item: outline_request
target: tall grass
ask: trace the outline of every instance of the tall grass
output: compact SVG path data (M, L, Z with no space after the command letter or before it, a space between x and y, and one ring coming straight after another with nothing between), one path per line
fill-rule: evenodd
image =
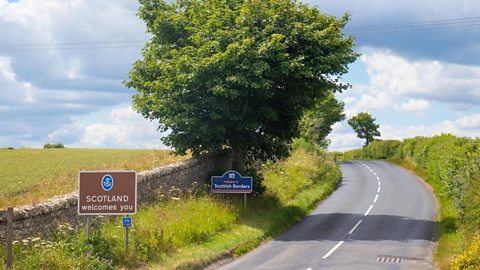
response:
M162 150L127 150L105 149L20 149L12 150L0 149L0 204L0 208L25 204L37 203L56 195L72 192L77 189L77 175L79 170L122 170L126 169L139 171L175 162L187 158L170 155L170 151Z
M329 156L317 150L312 151L298 146L289 159L265 165L261 170L266 192L260 196L249 196L247 208L243 207L242 197L236 194L226 195L203 193L195 193L192 197L160 202L154 205L144 206L133 218L130 247L128 255L124 255L123 236L124 231L119 218L112 220L97 220L93 237L87 246L85 230L74 232L67 226L62 227L51 242L42 240L24 243L20 242L15 245L15 261L14 269L110 269L121 268L178 269L194 269L225 256L240 255L250 250L263 241L272 238L285 230L304 216L322 199L332 192L340 179L340 172L337 166ZM0 260L5 256L0 251Z

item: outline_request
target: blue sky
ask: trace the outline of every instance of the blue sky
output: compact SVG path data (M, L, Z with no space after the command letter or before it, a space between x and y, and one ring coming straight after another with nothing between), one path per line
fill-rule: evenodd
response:
M145 120L130 108L132 91L123 87L121 82L126 79L132 63L139 58L142 45L147 38L143 22L135 16L139 4L134 0L41 0L24 0L12 1L0 0L0 115L0 147L39 147L48 142L60 142L73 147L152 148L163 148L155 123ZM350 68L350 72L342 79L352 84L352 88L336 97L345 102L347 118L361 111L367 111L374 115L380 125L383 139L401 139L407 137L445 133L474 137L480 136L480 17L476 14L480 7L480 2L473 0L423 0L382 1L378 0L309 0L308 3L319 7L325 13L340 16L347 12L352 15L344 33L355 35L356 50L363 55ZM363 145L345 121L336 125L330 137L332 150L343 150Z

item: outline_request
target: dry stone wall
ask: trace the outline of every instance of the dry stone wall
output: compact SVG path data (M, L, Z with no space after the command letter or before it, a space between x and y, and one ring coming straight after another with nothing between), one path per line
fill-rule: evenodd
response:
M218 174L230 169L232 165L232 161L229 153L225 152L216 155L212 155L199 158L195 158L147 171L137 173L137 184L138 207L141 208L141 204L151 203L162 197L168 198L180 196L204 184L214 174ZM77 192L55 197L43 203L15 208L13 213L15 239L19 240L31 237L50 237L57 227L62 224L68 224L75 229L86 223L86 216L79 216L77 213ZM5 241L6 237L6 217L0 216L0 241Z

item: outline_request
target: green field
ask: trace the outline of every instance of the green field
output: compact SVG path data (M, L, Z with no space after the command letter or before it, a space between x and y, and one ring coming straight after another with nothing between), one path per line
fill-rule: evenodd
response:
M0 149L0 208L41 202L51 197L77 190L77 175L80 170L133 170L140 171L178 161L188 157L171 156L169 150L129 150L107 149L81 149L67 148L65 149L18 149L14 150Z

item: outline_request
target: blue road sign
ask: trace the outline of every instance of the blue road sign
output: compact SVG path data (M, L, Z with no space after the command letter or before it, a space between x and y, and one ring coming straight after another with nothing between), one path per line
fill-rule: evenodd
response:
M128 228L132 227L132 218L130 217L124 217L122 221L123 225L124 228Z
M211 176L211 191L214 193L251 193L253 190L253 177L242 177L238 172L234 171L227 171L221 176Z

